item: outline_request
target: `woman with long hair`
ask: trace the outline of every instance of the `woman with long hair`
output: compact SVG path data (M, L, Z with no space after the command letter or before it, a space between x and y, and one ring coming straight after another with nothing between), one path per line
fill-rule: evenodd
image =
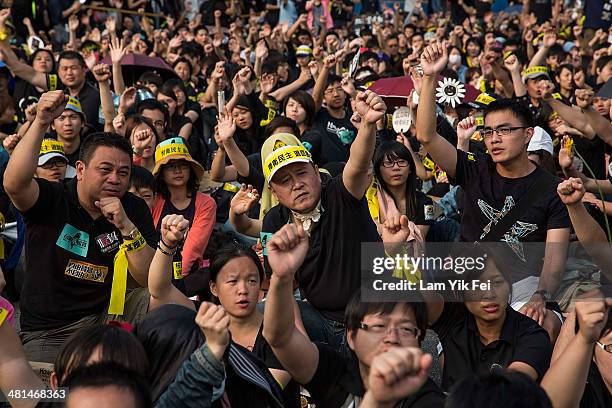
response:
M183 216L190 222L191 230L174 264L174 279L179 288L183 286L179 281L193 269L202 266L203 256L215 223L216 213L216 205L214 200L209 196L198 191L200 181L205 173L203 167L190 156L187 146L181 138L172 138L161 143L157 146L155 154L156 162L152 174L156 177L158 194L152 211L154 223L158 231L161 230L161 221L167 214L178 214Z
M297 124L302 135L312 127L316 113L314 101L311 95L304 91L298 90L289 95L285 101L283 108L285 116L295 121Z
M405 215L417 226L423 241L433 223L433 201L419 190L419 185L416 172L416 166L411 153L404 145L396 141L389 141L381 144L375 152L373 161L375 182L377 189L378 215L373 216L378 226L382 226L386 220L398 215Z
M157 100L163 103L167 106L170 118L167 127L169 129L169 133L174 136L179 136L186 140L189 140L193 128L193 124L189 118L182 116L180 116L178 107L179 101L172 85L165 82L158 91Z

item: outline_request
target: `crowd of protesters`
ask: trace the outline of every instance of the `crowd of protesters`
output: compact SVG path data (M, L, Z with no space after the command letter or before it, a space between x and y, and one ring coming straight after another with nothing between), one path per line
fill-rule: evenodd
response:
M380 0L197 0L5 1L0 12L0 346L0 394L11 406L240 407L612 407L612 239L608 218L612 211L612 0L445 0L388 2ZM421 290L404 299L371 298L365 251L370 245L385 258L442 251L445 259L484 259L481 269L467 271L390 267L388 280L430 288L452 275L468 282L489 282L487 289Z

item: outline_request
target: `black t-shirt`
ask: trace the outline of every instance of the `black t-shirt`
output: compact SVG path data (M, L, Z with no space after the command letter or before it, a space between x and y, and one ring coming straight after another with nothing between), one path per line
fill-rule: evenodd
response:
M426 195L418 189L415 193L416 201L416 214L415 218L410 220L417 225L432 225L434 222L434 213L433 200Z
M547 332L532 319L514 310L510 306L506 306L506 316L499 339L487 345L482 344L474 317L462 303L452 302L447 302L440 317L431 327L438 335L444 351L444 368L442 378L442 389L447 390L455 383L465 377L474 373L483 374L488 374L495 363L505 368L513 362L523 362L532 367L537 373L539 381L549 367L552 349Z
M556 191L560 179L539 167L527 176L515 179L506 178L499 175L490 156L486 155L466 153L457 149L457 160L455 182L464 189L464 208L461 221L461 241L472 242L486 240L485 233L508 211L518 203L531 186L541 177L549 179L546 189L539 194L528 211L521 215L504 237L504 241L516 256L513 277L518 280L541 270L542 254L542 245L534 245L524 246L523 243L542 243L546 241L546 237L548 229L570 228L570 221L567 212Z
M40 330L57 328L76 321L86 316L100 314L108 305L113 276L113 260L123 239L120 233L104 216L94 220L78 203L76 178L62 184L41 179L35 179L39 186L40 193L35 205L23 214L26 226L26 271L21 296L21 327L25 330ZM151 247L155 247L157 239L149 209L144 201L127 192L121 199L126 215L138 229Z
M381 242L380 237L369 213L367 202L364 197L359 201L351 195L344 185L341 175L322 182L321 203L323 209L320 220L311 232L309 246L303 265L299 268L295 276L304 297L319 311L325 316L341 323L344 319L344 310L350 298L361 285L360 269L361 242ZM271 209L264 217L262 231L262 243L266 242L272 234L291 221L291 211L280 204ZM266 271L269 276L272 272L266 261ZM264 250L264 256L268 253Z
M97 130L101 130L102 128L99 118L101 102L100 97L100 92L98 88L86 81L76 98L80 101L81 107L86 119L86 123L92 126ZM49 91L61 89L62 90L66 89L65 85L60 80L58 74L46 74L47 82L47 87Z
M607 408L612 406L612 396L605 383L597 367L594 362L591 362L583 395L580 402L580 408Z
M582 158L577 157L579 160L583 159L593 172L594 176L590 172L584 164L582 172L590 177L601 180L606 178L606 166L605 162L606 144L602 139L597 136L591 140L575 136L573 139L575 148L577 152Z
M534 14L537 18L537 23L540 24L551 19L552 15L552 0L530 0L529 5L529 12Z
M338 119L331 116L327 109L323 108L316 115L312 128L302 137L302 141L309 150L313 156L313 160L318 164L323 165L330 162L347 162L350 151L350 147L357 134L357 130L350 121L351 112L346 109L344 118Z
M39 99L43 92L38 91L35 86L24 80L20 78L15 78L15 87L13 93L13 101L16 108L18 108L20 102L23 98L28 97L35 97Z
M324 344L315 343L319 351L319 362L314 375L310 382L304 385L316 403L317 407L336 407L355 406L350 404L363 397L365 392L361 378L358 363L354 354L343 354ZM396 407L409 408L407 407L424 408L444 407L445 396L429 377L422 387L413 395L399 402Z

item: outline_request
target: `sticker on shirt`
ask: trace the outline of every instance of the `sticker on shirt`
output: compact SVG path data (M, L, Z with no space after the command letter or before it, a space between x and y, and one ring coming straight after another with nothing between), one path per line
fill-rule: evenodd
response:
M89 240L89 234L78 229L71 225L66 223L57 240L56 245L68 251L80 256L85 257L87 256Z
M260 232L260 239L263 251L263 255L266 256L267 256L267 243L273 234L272 233L264 232Z
M175 280L179 280L183 278L182 273L182 261L175 261L177 262L173 262L173 275Z
M102 253L108 253L113 251L120 247L120 241L116 231L112 231L114 232L106 233L102 234L96 237L95 240L99 247Z
M434 206L432 205L424 205L424 214L425 220L433 220L434 218Z
M108 267L104 266L96 265L71 259L70 259L64 273L66 275L74 278L91 281L93 282L104 283L106 277L108 273Z

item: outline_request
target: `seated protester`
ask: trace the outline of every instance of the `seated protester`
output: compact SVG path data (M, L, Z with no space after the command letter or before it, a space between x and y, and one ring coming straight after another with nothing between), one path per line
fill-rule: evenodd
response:
M277 64L269 60L262 65L261 71L260 92L260 99L268 109L268 121L280 112L280 104L284 103L289 95L296 92L301 89L311 89L314 84L310 70L301 70L299 75L296 79L284 86L280 86Z
M179 79L173 78L166 81L167 85L172 87L177 98L177 108L178 115L187 117L192 123L195 129L200 129L201 134L200 118L201 112L199 105L188 97L188 88Z
M359 258L345 254L359 254L361 242L377 242L381 239L370 216L364 196L369 184L368 170L374 150L376 123L385 113L386 107L381 98L369 90L357 96L357 113L363 118L357 137L351 147L351 155L341 175L322 182L318 168L313 162L307 150L301 145L284 144L269 153L263 162L263 169L271 191L280 203L269 210L263 219L262 242L288 223L302 225L310 237L311 242L305 261L296 274L296 279L302 295L308 302L300 302L301 315L310 338L319 341L324 341L336 348L340 348L344 338L343 321L344 310L351 296L360 285ZM267 276L272 272L267 268Z
M137 165L133 165L128 188L128 191L138 197L143 199L152 212L156 200L157 192L157 184L154 176L146 169Z
M262 127L261 122L266 116L267 110L253 92L248 95L241 95L237 97L232 110L228 105L228 111L230 111L236 125L234 137L236 143L241 152L246 156L259 152L264 140L264 133L265 127Z
M114 325L102 325L98 324L80 329L62 345L62 349L55 360L49 380L52 391L66 386L66 380L76 370L87 365L102 363L111 363L119 365L133 371L139 375L146 375L148 371L148 365L147 356L142 345L128 330ZM14 399L8 394L10 390L21 389L42 389L46 388L43 382L28 363L18 335L6 320L5 323L0 322L0 339L3 346L0 350L0 390L8 399L12 406L22 408L52 406L33 398L29 399Z
M420 350L419 346L425 335L427 314L423 303L370 302L360 303L360 291L355 292L346 308L345 316L346 328L346 338L350 353L346 354L333 349L329 345L313 342L295 327L293 315L286 312L293 306L293 281L296 273L308 255L309 239L301 225L287 224L274 234L267 243L268 260L273 272L266 302L263 333L275 355L295 380L307 390L317 406L334 407L357 406L444 407L444 396L432 380L427 377L432 358Z
M326 58L318 76L313 93L315 104L316 115L310 132L304 138L304 142L308 142L312 146L310 150L314 161L323 165L329 162L347 162L351 146L357 134L357 130L350 120L352 113L346 104L347 94L341 84L341 77L328 73L335 64L335 59L333 55ZM325 100L325 108L320 107Z
M186 405L192 407L271 407L280 408L285 407L281 387L262 361L247 349L231 341L229 332L230 318L222 307L204 301L197 314L193 309L175 304L168 304L161 306L149 313L144 321L136 327L135 333L142 343L151 362L148 378L155 406L171 407L176 406L177 396ZM171 289L176 290L172 285L167 284ZM181 382L189 387L181 386Z
M161 142L158 136L156 128L148 118L140 115L132 115L127 117L125 124L125 136L131 144L134 152L133 159L135 164L137 164L151 172L155 165L155 159L154 154L157 144Z
M186 146L181 138L173 138L160 143L155 150L156 163L152 173L156 179L158 194L152 209L153 221L157 231L161 231L161 223L164 217L169 214L178 214L184 216L189 222L191 226L190 233L174 263L174 282L183 288L182 278L188 275L191 271L202 267L203 256L215 223L216 211L216 203L211 197L198 191L200 181L205 173L203 167L192 158Z
M70 165L74 167L79 158L81 145L85 138L84 132L85 126L85 117L81 109L81 105L78 99L70 97L66 105L64 110L58 117L54 119L51 125L51 129L54 130L55 136L57 140L63 143L64 151Z
M421 242L425 240L430 227L433 223L433 201L419 190L416 172L416 166L411 153L404 145L396 141L382 142L376 150L373 158L376 189L376 198L378 214L375 220L379 232L383 231L383 226L386 220L403 214L418 227Z
M610 311L612 304L612 298L605 299L599 291L586 293L575 302L575 310L571 312L564 323L553 353L553 363L543 379L541 384L555 406L561 408L567 407L598 408L608 407L612 405L610 357L612 350L612 321Z
M170 116L167 105L154 99L145 99L138 103L136 107L136 113L148 119L154 126L157 131L157 136L159 137L158 142L165 140L167 135L166 131L170 118Z
M544 326L553 340L560 326L560 319L547 311L546 306L558 289L564 269L570 225L566 210L554 190L559 180L529 160L526 147L533 134L532 121L529 109L513 100L502 100L493 102L485 108L483 137L490 156L469 154L457 149L435 131L435 89L438 73L445 68L448 59L446 48L437 43L426 48L421 57L424 74L416 125L417 138L439 166L445 171L452 182L462 187L465 193L463 213L461 223L461 241L470 242L481 241L506 242L516 256L512 265L515 269L512 274L513 295L511 305ZM529 205L529 209L504 222L504 217L516 205ZM534 243L546 243L544 255ZM458 129L471 135L476 129L475 125L468 129ZM520 203L525 196L530 196L526 202Z
M35 177L41 178L50 181L54 181L61 182L66 178L70 179L76 177L76 169L68 164L68 160L64 154L63 145L61 142L51 139L43 139L38 160L38 166L35 172Z
M514 310L509 304L512 289L508 274L507 261L513 255L503 256L498 253L503 249L497 244L491 244L490 249L475 247L461 252L453 257L477 260L484 259L483 266L469 269L461 276L461 282L489 282L490 287L486 290L465 290L455 294L445 294L446 298L432 290L420 291L427 303L428 318L430 326L438 335L444 352L444 363L441 387L446 391L458 381L472 373L483 374L489 373L493 367L499 366L523 372L533 380L540 381L549 366L552 347L546 331L530 318ZM459 276L452 270L449 278L456 281Z
M62 91L44 93L37 107L36 118L14 151L5 171L4 187L16 208L23 214L26 226L26 262L24 282L21 294L21 336L29 359L35 361L52 362L64 341L80 327L87 326L106 318L108 313L122 315L124 320L135 321L144 314L149 303L142 289L134 289L127 294L116 287L111 304L111 286L115 276L125 282L128 274L124 265L129 265L129 272L139 284L146 287L148 268L154 252L152 248L156 241L152 220L143 201L126 192L131 168L131 148L125 139L110 133L93 134L84 142L76 165L77 177L64 184L56 183L34 177L38 155L45 130L53 119L64 112L67 98Z
M511 370L496 369L489 373L479 375L475 374L467 376L453 386L446 400L445 408L464 408L481 407L514 408L518 407L553 408L551 401L542 388L525 374Z
M56 72L56 65L55 58L52 51L45 48L41 48L32 53L29 59L29 64L33 69L34 71L45 74L52 74ZM19 78L15 78L15 87L13 91L13 99L15 106L20 106L22 100L29 97L39 98L44 91L44 89L35 86L23 79Z
M4 62L16 76L45 91L53 91L59 89L68 91L69 95L78 99L82 105L86 123L97 129L101 128L99 121L100 96L97 88L93 85L86 81L87 66L81 54L76 51L65 51L60 54L57 60L58 74L37 71L31 66L19 60L11 48L8 35L0 44ZM3 19L0 23L0 30L7 32Z
M298 90L289 95L285 100L283 108L284 116L295 121L299 129L300 135L304 135L313 125L316 113L315 108L314 101L311 95L304 91Z
M195 100L197 94L191 81L193 74L193 68L191 64L188 59L183 57L179 57L173 64L173 67L181 82L185 90L185 94L186 98Z
M188 141L190 138L192 133L193 125L189 117L181 116L177 107L178 105L178 99L174 90L174 87L170 84L164 83L157 93L157 100L163 103L167 107L169 116L167 132L169 136L179 136Z
M112 363L97 363L92 365L80 368L74 371L66 380L66 386L69 390L65 404L66 408L74 408L86 406L100 406L110 404L127 408L146 408L151 407L151 397L149 389L143 376Z

